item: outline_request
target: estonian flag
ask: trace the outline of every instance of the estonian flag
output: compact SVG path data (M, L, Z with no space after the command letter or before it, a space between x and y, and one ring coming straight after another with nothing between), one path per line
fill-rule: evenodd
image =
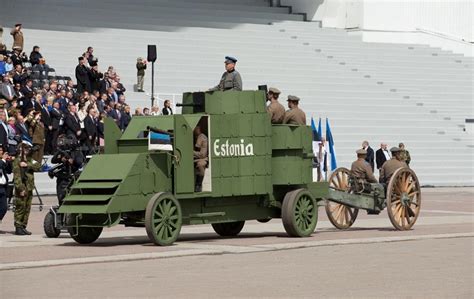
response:
M317 130L315 125L314 120L315 119L311 118L311 126L313 135L313 139L311 140L316 141L321 141L321 135L320 131Z
M337 164L335 151L334 146L334 142L330 127L328 118L326 118L326 139L329 145L329 149L331 156L331 171L333 171L337 168Z
M150 131L148 137L149 135L149 150L162 150L171 151L173 150L171 138L170 134L158 133Z

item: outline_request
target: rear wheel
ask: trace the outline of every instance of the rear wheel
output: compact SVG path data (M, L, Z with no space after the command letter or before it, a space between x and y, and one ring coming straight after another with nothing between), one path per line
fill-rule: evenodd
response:
M326 200L325 210L329 220L336 228L341 229L346 229L352 226L356 219L358 215L358 209L328 200ZM329 188L339 191L349 193L350 191L349 179L350 173L349 169L342 167L335 170L330 177L329 182Z
M80 227L78 228L74 227L70 227L69 226L68 231L72 239L74 239L77 243L82 244L88 244L92 243L98 239L103 229L103 227Z
M314 199L309 191L305 189L299 189L287 193L284 198L282 206L282 221L285 229L289 236L296 237L308 237L313 233L316 227L318 216L318 209L316 200Z
M170 193L158 193L149 200L145 213L145 223L147 234L151 241L157 245L166 246L173 244L179 236L182 224L182 213L179 201Z
M47 237L50 238L56 238L60 235L61 231L61 230L56 227L55 224L55 216L50 210L45 216L43 225L44 231Z
M239 234L243 228L244 227L245 221L235 221L237 222L217 223L212 224L212 226L215 232L221 236L227 237L231 236L235 236Z

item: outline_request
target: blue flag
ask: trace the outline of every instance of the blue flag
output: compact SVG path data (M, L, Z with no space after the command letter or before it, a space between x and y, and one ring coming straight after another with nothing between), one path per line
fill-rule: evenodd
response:
M318 129L317 128L318 137L319 139L317 140L322 140L322 129L321 122L321 118L319 118Z
M334 142L330 127L329 122L329 121L326 117L326 139L329 145L329 151L331 155L331 171L335 170L337 167L336 155L335 153L334 146Z
M321 141L320 134L316 128L316 126L314 122L314 120L315 119L311 118L311 125L313 136L313 141Z

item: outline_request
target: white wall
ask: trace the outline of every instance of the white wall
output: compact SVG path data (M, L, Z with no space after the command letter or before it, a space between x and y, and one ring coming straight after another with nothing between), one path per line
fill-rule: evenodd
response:
M407 34L397 34L391 33L385 34L373 32L369 34L364 34L364 41L402 42L423 43L429 42L429 44L472 56L474 46L468 42L474 42L474 0L312 0L281 0L282 5L292 5L295 12L306 12L310 20L321 21L323 27L342 28L358 28L365 31L377 31L407 33L413 33L411 37L407 38Z

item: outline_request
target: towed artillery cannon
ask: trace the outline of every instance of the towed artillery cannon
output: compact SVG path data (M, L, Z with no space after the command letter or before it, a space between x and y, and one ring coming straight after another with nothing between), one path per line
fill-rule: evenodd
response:
M330 221L337 229L346 229L352 226L356 219L360 209L366 210L368 214L378 214L386 208L392 225L398 230L408 230L414 225L419 215L421 202L421 193L419 181L414 171L409 168L400 168L391 176L390 181L386 184L369 183L361 182L351 174L349 169L341 167L336 169L331 175L329 179L329 194L325 204L325 210Z
M158 245L170 245L178 238L182 225L211 224L216 233L222 236L234 236L239 234L247 220L257 220L265 222L273 218L281 218L286 232L292 237L306 237L313 233L317 223L318 201L328 197L328 182L312 182L312 132L310 126L272 125L265 108L266 94L262 91L226 91L228 92L188 93L183 94L182 115L134 117L126 130L122 134L113 121L107 120L105 124L105 154L92 157L64 200L58 212L67 214L66 225L72 238L80 244L92 243L99 237L104 227L120 224L132 227L145 227L150 240ZM198 126L208 138L208 160L201 192L194 192L196 182L193 152L195 143L193 131Z

